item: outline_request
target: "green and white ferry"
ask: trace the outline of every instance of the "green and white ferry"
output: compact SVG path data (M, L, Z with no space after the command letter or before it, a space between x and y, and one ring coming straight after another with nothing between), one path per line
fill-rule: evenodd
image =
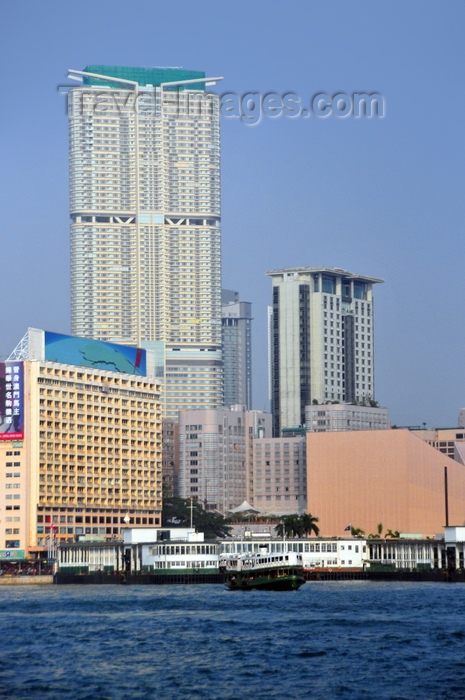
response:
M269 552L268 548L262 547L260 553L248 553L234 557L221 556L220 561L220 572L225 573L225 584L231 590L247 590L258 589L279 591L299 589L305 582L303 569L302 556L294 552Z

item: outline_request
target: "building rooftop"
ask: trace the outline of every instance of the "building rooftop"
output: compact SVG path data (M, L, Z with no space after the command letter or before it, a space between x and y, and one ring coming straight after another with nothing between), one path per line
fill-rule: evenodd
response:
M383 279L350 272L341 268L325 267L296 267L292 268L286 268L267 271L265 274L269 276L276 276L292 272L310 274L320 273L320 272L334 275L338 275L350 279L359 280L374 283L384 283Z
M163 83L205 78L205 72L199 71L187 70L180 67L139 67L117 66L109 66L94 64L84 67L84 72L107 76L138 83L141 86L159 86ZM119 82L114 82L95 77L87 76L83 76L83 84L88 86L107 87L124 89L124 85ZM203 82L188 85L189 90L204 90L205 86ZM183 89L182 85L179 89Z

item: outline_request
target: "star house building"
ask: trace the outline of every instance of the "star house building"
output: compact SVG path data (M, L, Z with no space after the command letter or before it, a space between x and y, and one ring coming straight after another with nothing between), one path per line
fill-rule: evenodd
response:
M69 90L71 258L72 333L77 336L153 349L160 354L165 378L163 415L176 418L179 408L212 408L222 405L220 175L219 97L206 89L221 78L206 78L204 72L171 68L143 68L91 65L82 70L69 70L69 77L83 83Z

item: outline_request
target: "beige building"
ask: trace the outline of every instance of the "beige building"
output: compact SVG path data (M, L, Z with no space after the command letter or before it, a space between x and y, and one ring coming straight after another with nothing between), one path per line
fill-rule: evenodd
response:
M441 532L445 524L444 466L448 467L449 521L451 525L463 525L465 521L465 471L462 465L442 454L409 431L410 430L393 430L315 433L307 433L307 473L308 509L318 517L322 535L340 536L348 526L360 528L367 534L376 532L377 523L382 523L385 529L428 536Z
M244 406L238 405L230 408L186 411L180 411L179 432L179 495L184 498L192 498L202 501L206 509L215 510L224 513L253 498L253 442L271 436L271 415L260 411L247 411Z
M306 469L306 442L305 437L287 437L283 438L262 439L253 442L253 492L250 503L262 513L267 514L281 515L305 512L307 504Z
M305 419L306 431L311 432L343 431L352 430L376 430L389 428L388 411L384 408L360 405L356 405L341 403L329 404L311 405L305 407Z
M411 432L439 451L455 460L464 464L465 432L465 428L456 428L419 429L412 429Z
M71 541L82 535L108 539L119 536L126 517L135 525L159 525L162 500L161 447L161 408L159 383L149 377L40 359L12 360L0 364L0 559L21 559L27 556L40 556L58 542ZM17 416L11 414L10 401L17 401ZM34 331L35 342L43 331ZM35 353L29 347L29 357ZM91 346L95 354L97 345Z

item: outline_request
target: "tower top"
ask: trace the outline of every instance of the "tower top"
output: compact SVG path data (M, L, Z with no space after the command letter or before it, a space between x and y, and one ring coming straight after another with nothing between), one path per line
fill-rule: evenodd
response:
M83 73L93 73L95 76L85 75L83 77L83 84L89 86L118 88L122 88L121 83L103 79L97 76L106 76L128 81L143 86L149 86L157 87L165 83L191 80L197 78L201 79L205 77L205 72L201 71L187 70L180 67L144 67L110 66L92 64L85 67ZM199 83L191 84L187 87L192 90L205 90L205 83L201 80ZM183 89L182 84L178 88Z
M358 280L366 282L377 283L384 283L383 279L350 272L341 268L325 267L295 267L291 268L288 268L272 270L267 271L265 274L272 277L278 277L290 273L308 275L321 273L341 277L348 279Z

